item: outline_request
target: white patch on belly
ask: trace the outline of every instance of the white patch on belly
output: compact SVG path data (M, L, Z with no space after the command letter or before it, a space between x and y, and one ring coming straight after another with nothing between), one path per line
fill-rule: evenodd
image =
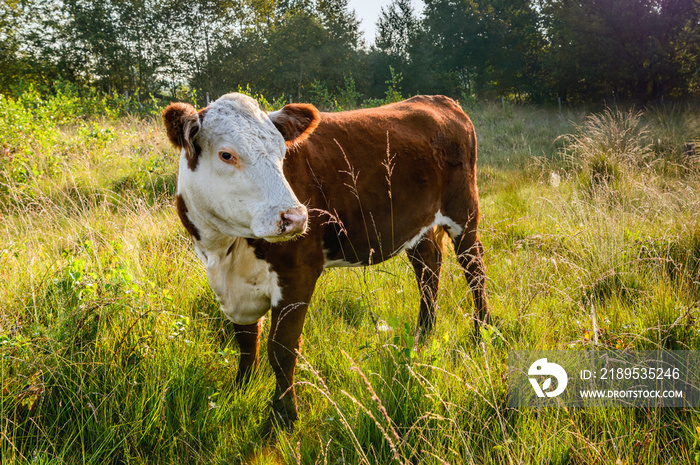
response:
M405 250L414 248L423 238L428 231L436 226L442 226L453 240L457 238L463 233L464 228L447 216L443 215L439 209L432 222L428 225L422 228L418 234L403 244L393 255L396 255ZM342 259L330 260L327 258L328 250L324 250L324 258L325 256L324 268L339 267L356 267L363 266L363 263L353 263Z
M453 240L462 234L464 228L448 217L444 215L438 210L432 223L422 228L418 234L408 241L403 244L396 253L397 254L402 251L414 248L423 238L427 232L436 226L442 226Z
M438 225L442 226L452 239L455 239L461 236L464 230L464 227L460 225L450 218L444 215L439 211L438 211L436 215L434 223Z
M358 267L363 266L363 263L358 262L354 263L342 259L330 260L327 258L328 250L324 250L324 268L341 267Z
M427 232L435 226L435 220L430 225L422 228L418 234L408 241L403 244L399 249L397 253L405 250L414 248L422 239Z
M221 309L228 319L238 324L252 324L259 320L273 306L277 305L282 297L281 289L278 283L278 274L270 270L270 265L265 261L255 257L254 250L245 239L235 238L230 255L226 253L227 247L223 252L207 254L206 268L210 286L215 293L221 305Z

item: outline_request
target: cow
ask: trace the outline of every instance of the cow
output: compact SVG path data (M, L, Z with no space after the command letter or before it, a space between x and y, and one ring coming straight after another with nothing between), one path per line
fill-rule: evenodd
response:
M193 239L195 252L206 265L207 277L225 316L233 322L235 336L241 351L236 381L243 385L257 365L262 318L271 309L268 358L277 379L270 421L290 429L297 416L294 375L305 316L316 282L325 268L377 264L406 250L420 287L419 332L424 336L434 327L442 252L438 236L449 236L473 294L475 329L486 323L488 315L482 245L476 235L480 214L476 177L477 143L472 122L455 101L445 96L421 96L375 108L323 114L310 104L288 104L278 111L264 113L254 99L239 93L228 93L200 111L186 103L171 103L162 114L169 141L181 150L175 206L180 220Z

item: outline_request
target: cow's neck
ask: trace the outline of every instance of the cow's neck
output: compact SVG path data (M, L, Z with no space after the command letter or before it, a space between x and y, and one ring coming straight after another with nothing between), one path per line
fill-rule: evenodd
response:
M276 305L281 300L281 290L278 284L278 278L268 262L256 257L254 248L250 246L245 238L227 236L216 233L203 234L201 240L195 242L198 255L205 261L209 282L221 305L221 309L228 318L239 324L252 324L264 315L270 307Z
M225 256L233 252L237 247L239 243L246 242L245 238L228 236L209 229L201 235L201 239L195 242L195 248L199 255L207 266L212 261L220 262L224 260Z

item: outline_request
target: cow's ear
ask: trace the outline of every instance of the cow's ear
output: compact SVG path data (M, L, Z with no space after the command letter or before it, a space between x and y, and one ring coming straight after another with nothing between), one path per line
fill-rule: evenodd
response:
M195 142L195 138L199 132L206 109L202 110L198 113L192 105L184 103L172 103L163 111L162 115L168 137L171 142L174 146L185 150L188 166L193 171L196 169L201 149Z
M313 105L307 104L288 104L278 111L270 113L268 115L275 126L284 138L287 146L292 146L305 140L316 128L320 121L320 116L318 111Z

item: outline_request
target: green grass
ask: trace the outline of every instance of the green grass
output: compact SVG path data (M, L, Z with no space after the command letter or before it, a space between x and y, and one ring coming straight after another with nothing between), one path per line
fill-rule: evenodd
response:
M575 349L601 347L700 349L700 204L699 160L682 158L682 143L700 138L700 113L681 107L653 108L641 113L559 113L538 108L486 106L468 109L479 137L479 178L492 324L477 342L470 319L473 308L470 294L452 253L444 260L436 330L423 347L413 345L413 326L417 320L418 292L410 264L403 256L373 267L329 270L319 280L304 329L303 356L297 369L300 418L292 434L280 433L275 444L262 439L273 384L272 373L263 354L259 371L245 390L234 387L238 348L172 205L178 154L169 147L158 118L86 114L58 98L44 104L3 100L7 112L0 122L0 213L2 220L0 308L0 450L3 464L234 463L591 464L662 464L700 461L700 413L691 409L507 409L507 351L514 349ZM636 159L620 153L620 138L631 133ZM616 168L613 177L601 176L599 159ZM592 337L594 314L599 326L597 338Z

